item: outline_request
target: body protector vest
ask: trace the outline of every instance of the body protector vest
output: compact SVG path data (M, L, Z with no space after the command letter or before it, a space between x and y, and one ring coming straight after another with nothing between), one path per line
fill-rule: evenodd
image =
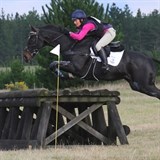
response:
M104 27L100 20L94 17L90 16L91 17L87 17L87 18L83 23L81 27L82 27L86 24L89 23L93 23L95 25L95 29L91 31L86 35L89 36L93 36L101 38L103 36L104 32Z

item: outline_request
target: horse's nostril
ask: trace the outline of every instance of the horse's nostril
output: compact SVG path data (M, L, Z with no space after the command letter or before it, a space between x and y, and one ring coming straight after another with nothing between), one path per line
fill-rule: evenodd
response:
M26 55L23 55L24 60L27 64L28 63L28 59Z

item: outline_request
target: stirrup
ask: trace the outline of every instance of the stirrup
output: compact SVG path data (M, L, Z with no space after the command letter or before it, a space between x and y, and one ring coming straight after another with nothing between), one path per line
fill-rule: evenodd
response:
M109 71L110 70L108 65L103 65L102 68L104 70Z

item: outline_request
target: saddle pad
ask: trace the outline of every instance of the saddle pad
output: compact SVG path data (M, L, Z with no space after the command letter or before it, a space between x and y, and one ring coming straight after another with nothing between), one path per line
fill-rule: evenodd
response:
M111 52L109 57L107 58L108 60L108 64L113 66L117 66L120 62L122 58L124 51L125 50L118 52Z
M109 57L107 57L108 63L109 65L113 66L117 66L120 62L122 58L124 51L125 50L118 52L112 52L111 50ZM91 50L91 55L90 53L91 58L96 59L97 59L98 62L102 62L101 61L100 57L94 55L92 48Z

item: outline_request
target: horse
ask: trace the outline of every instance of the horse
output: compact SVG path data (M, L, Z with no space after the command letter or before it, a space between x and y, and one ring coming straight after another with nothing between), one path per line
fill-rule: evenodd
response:
M83 40L78 42L69 36L64 33L64 27L56 25L45 25L40 27L35 27L31 26L31 27L26 47L24 48L23 55L25 62L31 61L34 56L39 53L40 49L46 46L50 46L55 47L60 43L60 54L63 60L59 61L55 61L50 64L50 68L52 71L59 72L59 76L64 77L64 74L60 71L70 74L70 73L75 76L87 80L95 80L112 81L124 79L128 82L132 90L160 99L160 90L156 87L155 83L156 75L156 67L155 62L160 63L160 61L153 58L143 53L132 51L128 51L124 49L123 55L121 60L117 66L110 66L110 70L106 72L102 70L102 62L100 62L96 59L90 56L90 48L95 40L95 37L91 36L87 36ZM117 55L120 53L116 53ZM59 68L59 70L56 69Z

